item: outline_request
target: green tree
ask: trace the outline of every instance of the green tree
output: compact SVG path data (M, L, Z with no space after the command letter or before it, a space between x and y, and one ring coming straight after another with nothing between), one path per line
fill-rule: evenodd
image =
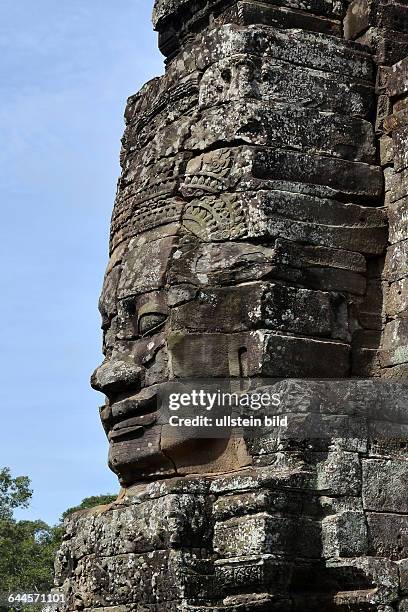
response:
M23 476L13 478L9 468L3 468L0 472L0 592L12 591L17 592L49 592L53 585L53 575L55 554L61 544L63 533L63 520L75 511L109 503L115 500L117 496L109 495L94 496L86 498L78 505L64 512L58 525L52 527L41 521L17 521L13 515L15 509L28 507L32 494L30 487L30 478ZM5 608L0 604L0 612L5 612Z
M53 587L53 567L56 550L60 542L60 537L54 528L41 521L17 521L8 519L0 521L0 582L2 591L47 592Z
M61 521L65 520L69 515L75 512L80 510L92 508L98 505L105 505L109 504L113 502L117 499L117 495L103 494L104 495L94 496L88 497L83 499L81 503L77 506L68 509L62 514Z
M30 488L30 480L28 477L24 476L13 478L9 468L3 468L0 472L0 520L12 519L13 515L13 511L17 508L27 508L32 495L32 491Z
M28 507L32 494L29 477L23 476L13 478L9 468L3 468L0 472L0 590L4 593L8 591L44 589L48 590L52 584L52 571L54 551L53 545L54 535L49 527L41 521L16 521L13 516L15 509ZM2 612L6 609L0 604L0 611Z

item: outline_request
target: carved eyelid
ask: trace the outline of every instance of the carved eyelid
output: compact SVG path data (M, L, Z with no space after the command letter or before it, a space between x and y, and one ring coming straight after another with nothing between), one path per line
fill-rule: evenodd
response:
M162 319L157 321L152 324L152 326L144 330L141 325L142 320L146 318L145 316L140 320L138 326L138 330L140 337L144 337L151 334L153 332L160 329L164 324L167 318L165 315L158 315L163 317Z
M165 322L167 318L167 314L159 310L156 305L152 304L146 304L139 309L138 313L137 322L138 332L142 337L161 327ZM149 316L153 318L151 326L149 326L144 330L142 326L143 320L149 318Z

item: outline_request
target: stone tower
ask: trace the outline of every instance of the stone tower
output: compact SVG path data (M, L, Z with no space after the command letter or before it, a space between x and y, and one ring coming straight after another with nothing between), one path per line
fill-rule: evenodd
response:
M166 62L165 76L152 80L128 100L121 158L122 170L111 224L110 257L100 302L105 359L92 376L92 386L107 396L100 415L110 444L109 463L123 487L116 504L79 513L67 522L65 539L57 560L57 586L66 593L67 610L115 612L223 612L408 611L408 374L408 59L408 4L381 0L205 0L156 0L153 21ZM258 382L282 398L281 412L291 412L302 437L267 431L216 438L190 435L173 436L161 410L160 397L169 382L199 379ZM327 436L311 436L317 422L329 424Z

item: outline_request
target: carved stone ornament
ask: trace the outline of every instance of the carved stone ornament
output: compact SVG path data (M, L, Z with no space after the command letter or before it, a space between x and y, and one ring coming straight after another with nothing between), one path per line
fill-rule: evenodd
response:
M128 100L121 156L122 171L111 223L110 256L99 306L102 317L104 359L92 376L92 387L106 396L99 413L109 444L109 464L123 487L116 503L79 513L66 522L66 535L57 559L56 586L66 594L66 611L121 612L403 612L408 609L408 229L408 33L408 6L403 3L335 0L155 0L153 21L166 62L165 75L152 80ZM201 423L174 431L162 401L169 389L185 389L195 379L225 385L241 399L244 387L262 398L262 392L279 398L276 425L263 422L253 433L251 426L229 420L222 435L202 434Z

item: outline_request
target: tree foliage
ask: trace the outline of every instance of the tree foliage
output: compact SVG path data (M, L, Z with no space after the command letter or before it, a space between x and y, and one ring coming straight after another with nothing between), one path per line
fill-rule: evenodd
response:
M11 473L9 468L3 468L0 472L0 520L5 520L12 519L13 511L17 508L24 508L28 507L32 494L30 487L30 478L23 476L12 478Z
M56 550L60 542L59 535L54 528L41 521L17 521L9 520L0 520L0 581L2 591L48 592L52 588L53 582L53 567Z
M0 583L2 591L37 590L50 590L53 580L53 562L56 548L58 544L54 529L42 521L18 521L12 516L15 509L28 507L32 494L30 487L30 480L26 475L13 478L9 468L3 468L0 472Z
M109 504L113 502L117 499L117 496L108 494L97 496L93 496L85 498L83 500L79 505L68 509L64 512L61 519L62 521L66 518L71 514L75 512L80 510L92 508L98 505L105 505Z

